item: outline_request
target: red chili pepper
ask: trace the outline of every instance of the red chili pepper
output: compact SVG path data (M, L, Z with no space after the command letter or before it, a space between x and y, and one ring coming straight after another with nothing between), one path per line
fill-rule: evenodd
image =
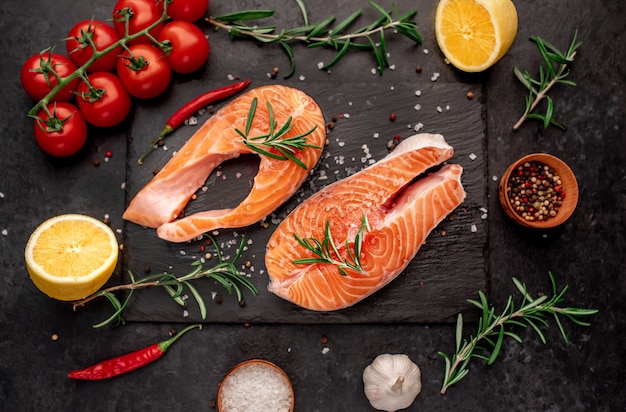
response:
M142 154L138 159L138 163L142 164L143 160L158 143L166 136L171 133L182 124L187 119L197 111L203 107L214 102L227 98L242 90L250 84L251 79L239 82L233 84L209 91L197 97L181 107L167 120L158 138L154 139L151 144Z
M135 370L155 361L163 355L175 341L188 331L194 328L201 328L201 324L195 324L187 327L170 339L152 345L138 351L104 361L82 370L76 370L69 372L68 377L73 379L92 380L99 380L109 378Z

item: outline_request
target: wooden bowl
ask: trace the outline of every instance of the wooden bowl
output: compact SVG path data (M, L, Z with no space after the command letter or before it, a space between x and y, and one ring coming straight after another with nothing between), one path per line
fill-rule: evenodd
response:
M266 410L270 406L267 402L275 402L276 395L271 394L274 390L278 390L279 396L282 393L284 400L281 405L285 406L284 411L289 412L293 412L295 403L293 387L287 374L279 367L271 362L260 359L252 359L240 363L230 370L226 375L220 384L217 397L217 409L221 412L230 412L229 405L238 394L244 394L253 402L255 406L264 406L260 409ZM266 391L270 393L254 393L258 391ZM270 399L264 399L267 395Z
M507 215L514 221L519 224L526 227L538 229L546 229L553 228L562 224L567 221L574 211L578 202L579 193L577 181L573 172L563 161L556 157L545 153L535 153L524 156L509 166L501 178L499 186L499 199L502 206ZM542 220L528 220L517 213L508 196L507 189L508 183L512 176L520 166L533 161L539 162L552 168L559 177L561 182L561 191L565 194L561 201L562 203L556 215Z

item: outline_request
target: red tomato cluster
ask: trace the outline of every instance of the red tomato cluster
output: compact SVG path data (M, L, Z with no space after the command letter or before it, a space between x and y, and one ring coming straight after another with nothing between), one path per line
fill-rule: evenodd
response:
M200 28L193 23L205 16L210 0L117 0L112 12L113 25L94 19L80 21L70 30L66 42L67 56L48 49L27 59L21 70L21 81L26 94L41 104L42 109L35 117L34 133L36 142L43 151L51 155L62 157L74 154L82 148L87 138L87 123L97 127L110 127L121 123L129 114L132 105L131 98L150 99L158 96L168 88L173 73L187 74L195 72L206 64L210 50L209 42ZM43 100L53 89L55 93L43 108ZM66 85L59 90L54 88L62 81Z

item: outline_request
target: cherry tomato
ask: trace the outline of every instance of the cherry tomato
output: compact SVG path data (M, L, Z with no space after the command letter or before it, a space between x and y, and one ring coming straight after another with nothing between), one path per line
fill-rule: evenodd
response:
M118 77L112 73L108 72L97 72L88 76L89 84L83 80L79 84L77 90L77 100L78 106L86 121L94 126L103 127L110 127L118 124L126 118L131 108L131 98Z
M124 86L131 96L143 99L149 99L157 96L166 90L169 85L171 79L172 73L163 53L154 46L145 44L136 44L129 47L131 54L126 51L119 57L117 65L117 72Z
M21 83L26 93L34 100L38 101L45 97L58 83L55 73L61 78L67 77L77 69L76 65L67 57L60 54L47 52L43 52L28 58L21 68ZM69 83L55 95L54 100L61 101L68 101L73 98L79 79L77 78Z
M87 136L87 125L79 109L73 104L66 102L55 102L47 105L47 109L51 116L44 110L39 111L34 127L34 134L36 142L41 149L47 154L58 157L63 157L72 155L76 153L84 146Z
M153 0L118 0L113 10L112 14L115 28L119 35L123 37L126 33L126 25L125 21L128 16L129 22L128 35L135 34L158 21L162 16L162 11ZM134 44L143 43L150 44L152 40L145 36L141 36L128 42L127 44ZM148 32L152 35L155 39L164 24L160 23Z
M97 51L101 51L111 46L115 43L120 40L120 36L114 27L98 20L85 20L76 24L69 32L66 42L66 47L68 54L74 63L78 66L84 65L93 55L93 49L92 42ZM87 69L88 72L111 71L115 69L117 60L117 56L121 53L121 47L118 47L95 60Z
M166 59L172 70L178 73L190 73L195 71L202 67L207 61L210 49L209 43L203 32L195 25L187 21L180 20L176 20L166 24L161 31L158 38L159 42L169 41L165 49Z
M195 22L204 16L209 6L209 0L157 0L159 6L163 11L163 2L168 1L167 6L167 13L170 18L174 20L183 20L191 22Z

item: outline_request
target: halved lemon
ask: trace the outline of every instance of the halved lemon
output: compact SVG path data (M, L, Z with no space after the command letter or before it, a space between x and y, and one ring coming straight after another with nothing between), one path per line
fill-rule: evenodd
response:
M502 58L509 49L516 37L518 26L518 18L516 8L511 0L440 0L437 7L435 19L435 31L437 42L442 52L451 64L464 72L480 72L486 70Z
M112 229L103 222L92 217L78 214L64 214L46 220L31 234L25 249L25 259L27 271L36 287L52 298L64 301L71 301L81 299L99 290L111 276L115 269L118 260L119 248L115 234Z

